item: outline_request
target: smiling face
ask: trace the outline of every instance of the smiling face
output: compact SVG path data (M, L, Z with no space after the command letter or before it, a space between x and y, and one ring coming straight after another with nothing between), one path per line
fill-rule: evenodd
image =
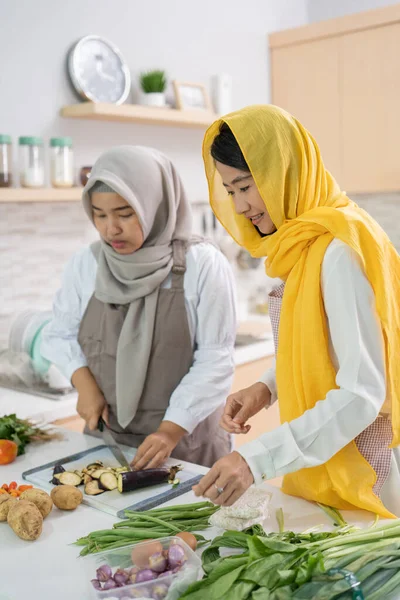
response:
M144 238L143 231L137 216L130 204L115 192L94 192L91 196L91 203L92 207L94 224L100 235L105 242L113 247L116 252L121 255L132 254L142 246L144 242Z
M223 184L226 189L228 194L231 196L237 213L246 217L256 226L261 233L266 234L271 234L277 230L269 215L263 200L258 190L254 180L250 172L231 167L216 161L216 168L221 176Z

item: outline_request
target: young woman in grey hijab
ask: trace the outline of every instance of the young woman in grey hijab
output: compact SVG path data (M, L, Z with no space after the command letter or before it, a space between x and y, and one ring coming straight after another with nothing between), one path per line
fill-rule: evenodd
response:
M104 153L95 164L83 193L84 209L100 235L100 240L78 252L66 268L62 286L54 302L54 317L44 331L41 348L42 355L57 365L71 380L78 392L77 410L86 422L87 429L95 433L101 416L109 426L116 440L138 448L133 464L135 468L152 468L160 465L170 456L211 467L216 460L231 450L230 438L218 425L230 387L233 373L233 353L236 325L232 274L227 261L213 245L193 238L191 209L177 171L167 157L150 148L121 146Z

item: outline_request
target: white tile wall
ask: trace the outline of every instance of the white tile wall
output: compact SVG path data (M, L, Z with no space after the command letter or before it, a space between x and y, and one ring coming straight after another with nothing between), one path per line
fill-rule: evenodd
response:
M70 257L82 244L86 244L96 239L96 232L83 212L80 203L26 203L22 204L0 204L0 348L5 348L11 321L15 315L28 308L47 310L51 307L52 299L59 286L63 268ZM396 247L400 252L400 193L352 197L378 221L387 232ZM239 300L243 302L247 293L251 292L265 281L264 269L262 265L256 271L241 271L235 268L239 291ZM201 212L205 207L194 207L196 232L201 233Z

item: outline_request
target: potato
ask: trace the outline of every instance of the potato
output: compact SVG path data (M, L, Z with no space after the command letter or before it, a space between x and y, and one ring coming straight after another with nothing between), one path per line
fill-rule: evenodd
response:
M1 494L0 497L0 522L4 522L7 521L7 516L10 509L13 504L18 501L17 499L12 497L7 494Z
M8 523L18 537L24 540L31 541L36 540L41 534L42 530L43 518L41 512L35 504L26 500L20 500L12 505L8 513L7 520Z
M51 492L51 498L57 507L62 510L72 510L76 509L78 505L82 502L83 497L82 492L75 487L70 485L62 485L53 488Z
M23 492L20 497L20 500L26 500L31 502L37 506L41 513L43 518L46 518L51 511L53 507L53 502L49 495L43 490L34 488L35 489L30 489Z

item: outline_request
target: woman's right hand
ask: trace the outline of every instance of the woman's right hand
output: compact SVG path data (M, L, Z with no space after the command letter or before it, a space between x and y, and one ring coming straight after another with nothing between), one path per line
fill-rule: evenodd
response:
M74 372L71 380L78 393L77 412L85 421L89 430L93 431L98 428L98 421L101 416L108 426L108 406L105 399L92 374L87 367L83 367Z
M248 419L255 415L262 409L269 405L271 401L271 393L268 387L263 382L258 382L245 389L231 395L227 399L223 415L220 422L221 427L230 433L239 434L245 434L250 430L251 426L246 423Z

